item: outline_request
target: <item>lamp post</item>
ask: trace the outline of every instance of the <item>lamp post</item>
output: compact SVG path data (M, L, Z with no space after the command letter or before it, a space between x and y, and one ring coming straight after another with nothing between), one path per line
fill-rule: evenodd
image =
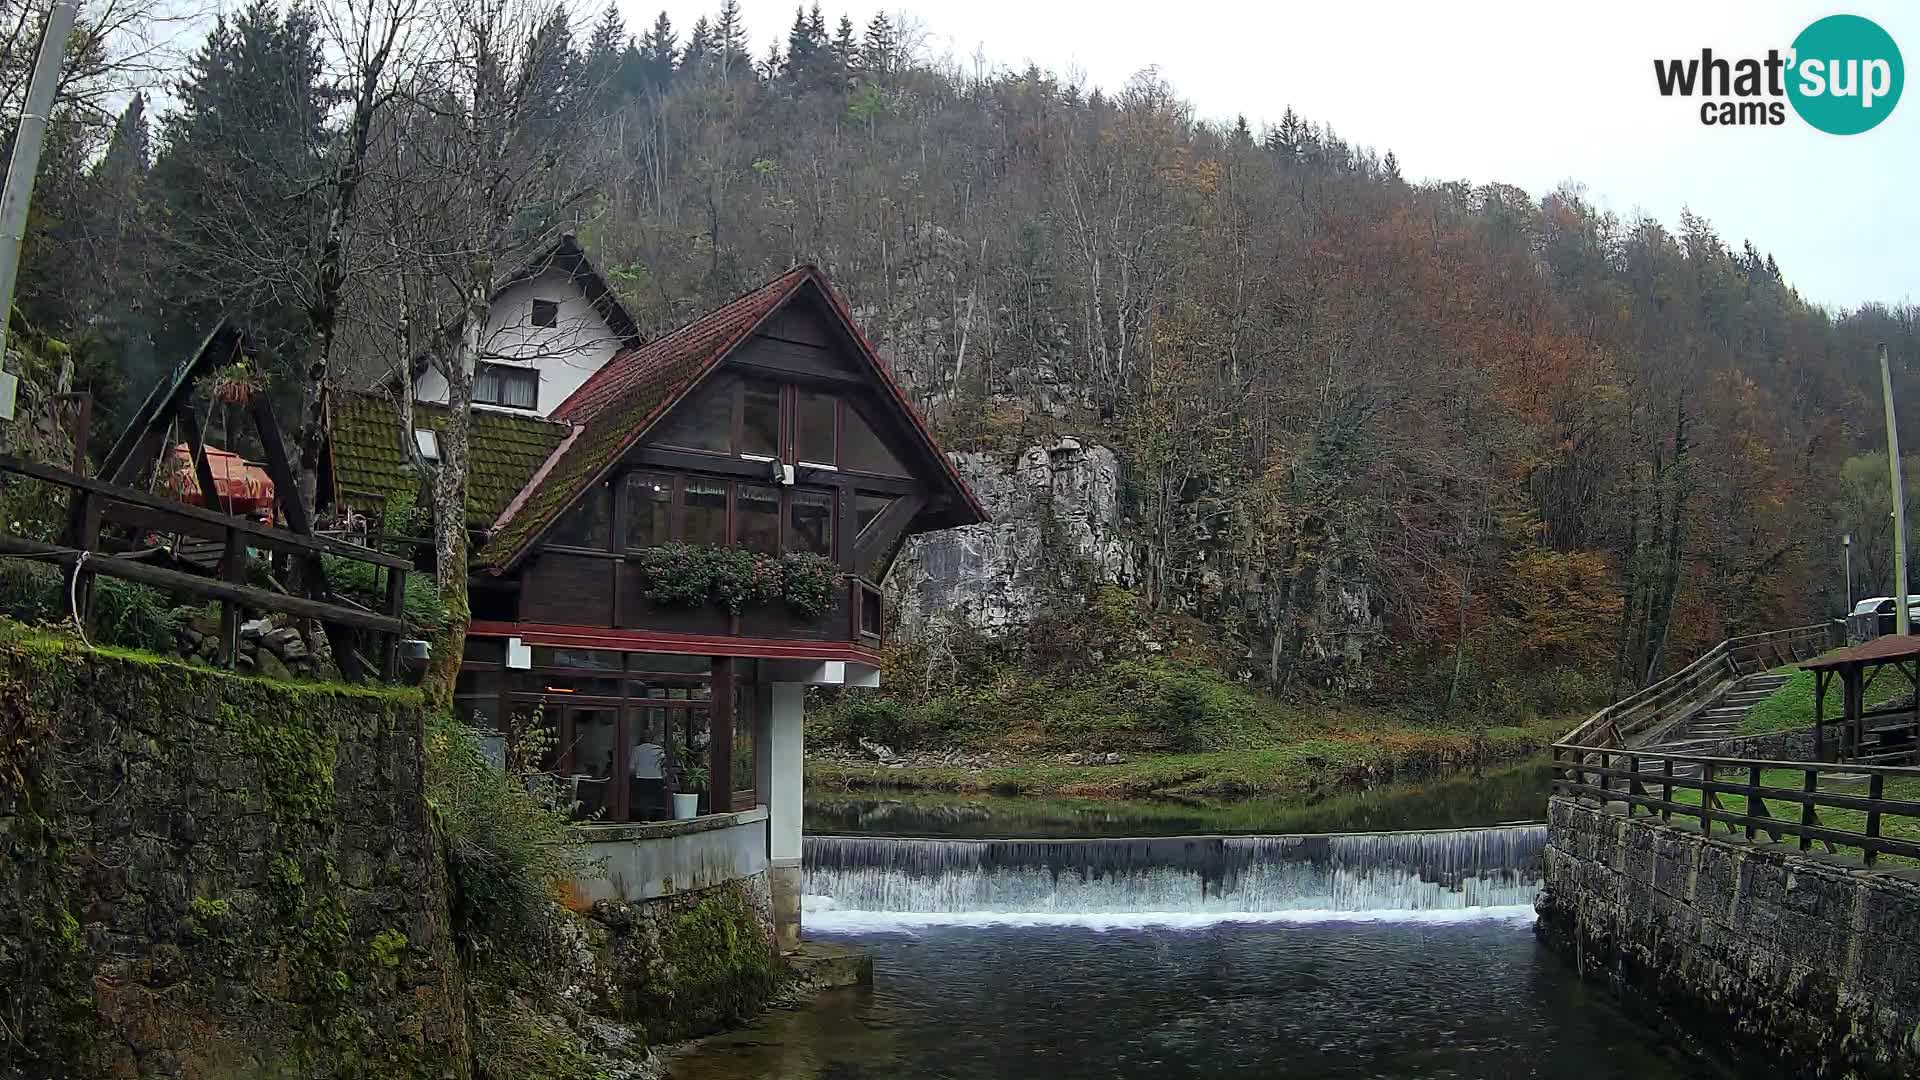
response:
M1845 604L1843 608L1843 618L1850 617L1852 611L1851 570L1851 534L1847 533L1843 535L1843 561L1845 569Z
M1895 584L1896 600L1895 607L1897 634L1904 636L1911 632L1910 621L1905 541L1905 529L1901 466L1887 346L1883 342L1877 348L1882 385L1887 428L1889 469L1892 503Z

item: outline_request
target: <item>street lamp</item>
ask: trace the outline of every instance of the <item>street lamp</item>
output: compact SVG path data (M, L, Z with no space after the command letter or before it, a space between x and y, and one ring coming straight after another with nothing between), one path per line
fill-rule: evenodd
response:
M1844 533L1842 539L1845 570L1845 579L1846 599L1842 617L1850 617L1852 609L1851 578L1851 533Z

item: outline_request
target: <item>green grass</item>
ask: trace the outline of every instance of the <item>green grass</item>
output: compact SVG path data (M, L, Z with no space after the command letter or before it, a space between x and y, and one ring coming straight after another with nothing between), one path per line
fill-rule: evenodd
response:
M808 781L823 787L872 788L1081 797L1294 794L1365 785L1393 777L1431 775L1465 767L1518 760L1543 749L1566 726L1563 718L1524 727L1495 728L1476 733L1380 727L1339 737L1315 737L1267 748L1177 753L1134 753L1123 764L1082 766L1047 762L992 768L930 767L891 768L814 759L807 766Z
M1822 806L1818 811L1818 825L1827 828L1864 834L1867 822L1865 811ZM1882 813L1879 834L1885 838L1920 843L1920 818ZM1763 770L1760 783L1764 787L1801 790L1805 774L1798 770ZM1885 786L1883 798L1920 802L1920 779L1890 779ZM1802 809L1798 802L1764 798L1762 802L1771 816L1793 823L1800 822ZM1716 796L1720 808L1729 813L1744 815L1748 813L1748 797L1723 793ZM1867 794L1867 785L1859 783L1844 785L1822 781L1820 791L1863 797ZM1697 807L1701 802L1701 791L1677 788L1671 801ZM1893 856L1882 856L1882 862L1905 866L1920 865L1914 860ZM1838 844L1838 854L1861 856L1862 849ZM1744 772L1728 777L1723 771L1722 782L1743 783L1747 780ZM1797 842L1791 835L1782 835L1785 842ZM1650 793L1658 793L1649 781ZM1824 850L1824 845L1816 844L1815 850Z
M1777 670L1791 673L1790 680L1772 695L1754 705L1746 715L1740 729L1742 734L1762 734L1811 726L1814 722L1814 674L1794 666ZM1882 668L1879 674L1865 690L1865 705L1871 707L1885 703L1913 689L1907 679L1892 669ZM1828 722L1838 720L1843 714L1843 691L1839 678L1831 678L1826 692L1823 715Z

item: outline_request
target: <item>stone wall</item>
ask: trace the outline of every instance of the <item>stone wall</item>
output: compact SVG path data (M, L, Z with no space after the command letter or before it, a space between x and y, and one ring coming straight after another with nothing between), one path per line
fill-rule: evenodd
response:
M704 1034L752 1016L768 1002L781 976L781 961L774 947L771 894L765 871L709 888L687 891L640 903L602 901L593 905L589 919L605 932L604 951L612 1016L625 1023L640 1025L650 1043L670 1042Z
M1703 835L1694 824L1624 816L1555 796L1549 810L1549 836L1539 926L1543 938L1588 974L1606 977L1715 1041L1730 1042L1762 1061L1789 1062L1797 1075L1895 1077L1920 1073L1920 885L1910 873L1866 873L1857 861L1803 853L1796 847Z
M15 991L0 996L0 1075L170 1077L464 1077L470 1069L461 972L453 951L444 863L423 792L422 716L417 693L264 682L144 656L96 651L1 624L0 713L0 985Z

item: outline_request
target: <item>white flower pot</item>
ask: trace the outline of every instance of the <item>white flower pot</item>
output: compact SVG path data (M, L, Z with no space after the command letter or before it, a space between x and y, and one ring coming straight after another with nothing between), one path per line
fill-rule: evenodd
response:
M699 793L675 793L672 797L674 819L679 820L688 820L696 817L698 813L698 805Z

